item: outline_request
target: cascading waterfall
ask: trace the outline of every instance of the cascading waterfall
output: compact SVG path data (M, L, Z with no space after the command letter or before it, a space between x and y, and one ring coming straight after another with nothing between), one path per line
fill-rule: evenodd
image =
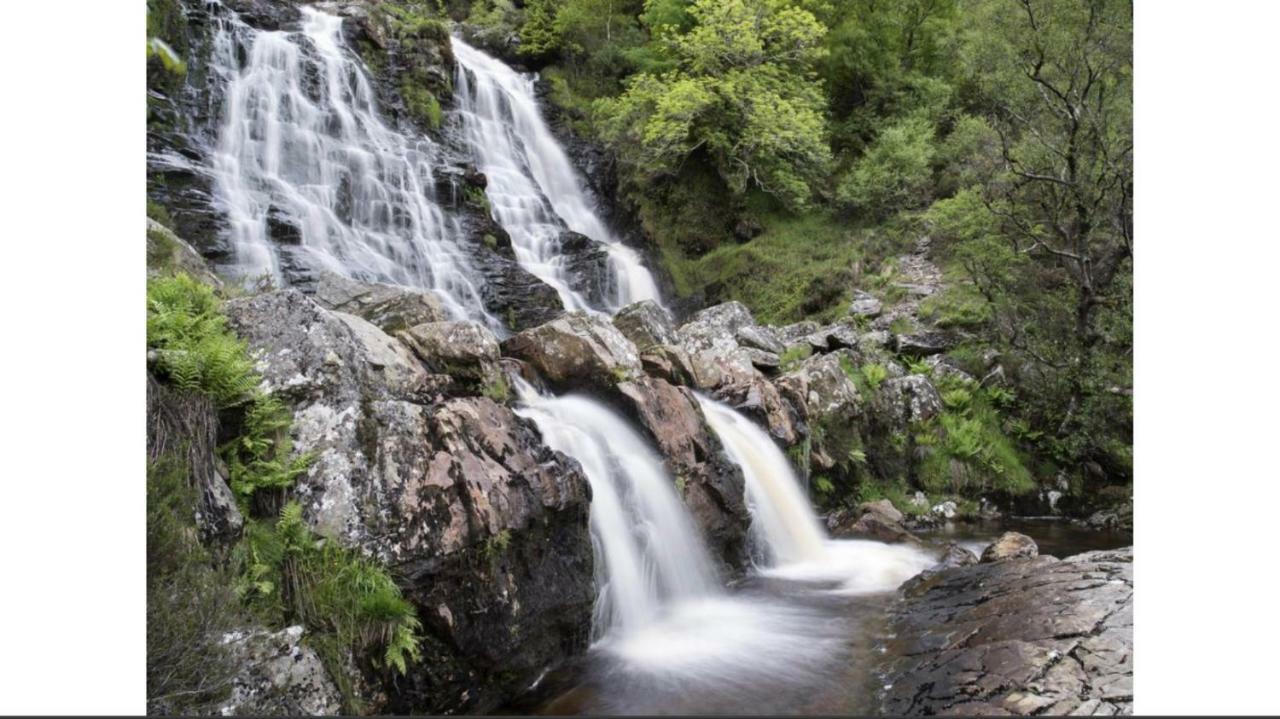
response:
M542 397L529 384L517 381L517 392L524 406L516 412L535 421L547 445L579 460L592 488L591 531L595 547L598 596L593 628L598 637L611 633L622 635L639 630L657 619L664 604L720 594L721 590L708 554L660 459L624 420L600 403L582 396Z
M909 577L931 566L936 558L919 548L906 545L887 545L879 542L855 540L831 540L822 528L787 458L763 429L730 407L700 395L698 399L710 426L720 438L730 459L743 470L746 489L746 499L753 518L753 530L763 543L769 560L762 572L770 576L806 581L840 582L840 591L851 594L872 593L892 589Z
M660 299L654 280L635 250L618 242L594 210L575 169L539 113L534 92L534 78L516 73L512 68L474 48L455 36L452 43L458 66L455 84L457 101L466 140L488 182L486 190L495 218L510 233L518 260L524 268L557 290L566 309L603 309L611 312L635 301ZM606 307L594 307L568 283L559 239L564 227L602 243L608 251L612 296Z
M225 109L213 161L216 199L229 218L235 258L231 272L247 279L263 274L282 281L282 252L299 255L302 265L320 267L346 276L436 291L453 316L497 323L484 312L478 289L479 280L468 262L456 218L447 217L432 199L435 188L432 166L438 162L437 148L427 137L407 136L387 126L378 115L374 90L364 67L343 43L340 18L303 6L301 32L261 31L249 27L228 11L223 15L213 48L212 66L225 82ZM271 238L272 225L296 227L296 238ZM282 250L277 243L283 240L297 244Z
M772 565L821 560L826 550L827 538L790 464L765 431L744 416L719 402L700 396L698 400L710 426L720 438L729 456L744 472L747 504L754 520L754 527L763 541Z

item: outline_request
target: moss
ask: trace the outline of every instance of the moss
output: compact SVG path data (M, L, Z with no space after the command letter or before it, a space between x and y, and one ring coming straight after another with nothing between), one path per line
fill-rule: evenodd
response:
M443 117L442 110L438 100L431 91L411 81L406 80L401 87L401 92L407 111L413 119L422 125L432 130L439 130Z
M482 239L487 248L496 249L498 246L498 240L493 234L485 233Z
M787 372L794 368L804 360L812 356L813 348L808 343L803 343L786 349L779 357L780 368L783 372Z
M482 389L482 394L496 402L504 404L510 400L510 389L503 374L499 374L494 380L486 384Z

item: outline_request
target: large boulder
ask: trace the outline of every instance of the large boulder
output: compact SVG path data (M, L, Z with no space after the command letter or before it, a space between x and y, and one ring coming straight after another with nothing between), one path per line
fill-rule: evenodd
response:
M877 501L861 503L852 515L857 518L851 523L847 521L851 514L844 512L837 512L828 518L828 528L834 533L840 536L851 536L892 543L902 542L919 545L921 541L903 526L904 515L886 498Z
M773 381L783 397L788 400L808 426L810 434L810 461L816 469L826 471L848 462L852 452L862 449L864 443L859 429L862 424L865 401L855 384L845 371L843 365L855 362L846 349L839 352L810 357L788 372Z
M650 346L639 354L643 370L649 375L663 379L674 384L688 386L696 384L692 361L686 352L678 346L666 344Z
M623 402L657 446L715 556L721 557L731 566L739 566L746 555L746 537L750 519L744 500L744 480L741 471L727 459L717 436L708 426L700 408L688 389L679 388L659 378L644 377L617 385Z
M988 563L1016 559L1030 559L1038 556L1038 546L1031 537L1017 532L1010 531L1003 534L994 542L985 548L981 557L981 562Z
M316 651L303 643L303 626L294 626L275 632L258 629L232 632L223 637L238 670L232 680L230 695L217 709L217 713L226 716L329 716L342 714L342 697Z
M423 621L424 659L399 681L391 700L394 711L486 712L500 705L547 667L586 647L593 596L592 562L588 524L589 487L575 462L543 446L533 425L487 397L443 397L423 390L429 376L407 347L360 318L326 310L299 292L288 290L230 302L226 307L232 328L249 342L265 386L293 405L295 450L312 454L312 464L295 489L309 523L316 531L390 564Z
M692 355L709 350L723 355L738 347L737 333L740 328L755 325L755 321L747 307L736 300L707 308L696 313L676 331L677 341Z
M185 273L216 288L221 288L224 284L209 268L206 262L197 250L167 227L147 217L146 238L146 255L148 276L153 276Z
M643 351L655 345L670 345L674 339L673 323L669 312L655 301L643 300L624 307L615 314L612 321L616 328L639 349Z
M358 281L330 272L321 272L317 280L314 297L318 304L326 308L358 316L370 322L389 334L393 334L422 323L443 321L448 318L441 300L431 292L408 289L384 284Z
M1083 554L1060 560L1048 556L951 568L937 573L930 581L915 584L893 608L886 661L880 668L886 687L879 710L887 716L954 715L1111 715L1132 713L1133 693L1133 593L1132 548Z
M911 375L885 380L879 389L874 402L876 411L883 422L901 427L914 423L924 422L940 414L943 407L940 395L932 383L922 375Z
M520 333L506 340L502 345L503 353L529 363L552 385L561 389L584 387L608 387L620 381L639 376L642 372L639 356L635 346L606 318L581 312L571 312L555 320Z
M503 382L498 364L500 357L498 340L490 330L476 323L463 321L444 321L419 324L401 333L399 337L432 371L448 377L448 386L457 385L460 391L469 391L474 394L499 386Z

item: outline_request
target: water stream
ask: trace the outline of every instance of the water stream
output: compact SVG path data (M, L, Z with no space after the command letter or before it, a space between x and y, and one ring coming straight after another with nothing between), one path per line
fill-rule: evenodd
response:
M510 233L520 265L557 290L566 309L614 311L635 301L661 299L653 279L635 250L620 243L601 219L568 157L541 117L534 92L535 78L518 72L454 36L453 47L458 66L455 81L456 100L468 147L488 182L486 191L495 219ZM577 290L569 285L560 234L567 228L604 245L608 253L608 291L604 307L595 307Z

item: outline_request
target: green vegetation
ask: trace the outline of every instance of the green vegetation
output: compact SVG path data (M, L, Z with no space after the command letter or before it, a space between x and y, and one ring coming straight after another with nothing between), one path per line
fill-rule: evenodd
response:
M409 662L419 660L419 619L384 567L328 539L313 535L303 520L301 504L290 499L295 479L307 470L312 457L294 453L290 436L292 414L280 399L257 389L259 382L245 344L231 333L214 290L184 274L147 281L147 345L156 357L154 370L180 388L206 395L218 406L241 413L238 435L219 450L229 469L229 483L246 518L244 535L230 553L230 564L200 545L194 530L195 491L176 463L159 463L148 470L149 699L192 710L208 705L229 688L211 627L226 629L247 624L237 609L242 605L271 627L301 622L347 696L348 710L356 707L341 665L343 652L348 649L364 669L405 672ZM176 668L157 666L153 675L152 658L174 663Z
M914 438L917 445L925 450L924 458L918 466L919 484L928 492L947 492L970 496L991 491L1014 495L1034 491L1035 482L1025 463L1022 455L1004 431L1005 424L994 406L1008 397L1004 394L997 394L1001 399L998 403L989 392L970 382L948 380L938 382L945 411L937 419L919 430Z
M155 353L157 370L180 388L207 394L218 406L228 406L246 399L258 382L245 345L226 328L226 321L212 288L184 274L147 280L147 347Z
M783 372L787 372L793 369L806 359L813 355L813 347L806 343L802 343L791 347L785 350L779 357L780 368Z
M482 394L500 404L504 404L510 399L511 395L510 388L504 375L500 373L490 382L486 383L482 390Z

